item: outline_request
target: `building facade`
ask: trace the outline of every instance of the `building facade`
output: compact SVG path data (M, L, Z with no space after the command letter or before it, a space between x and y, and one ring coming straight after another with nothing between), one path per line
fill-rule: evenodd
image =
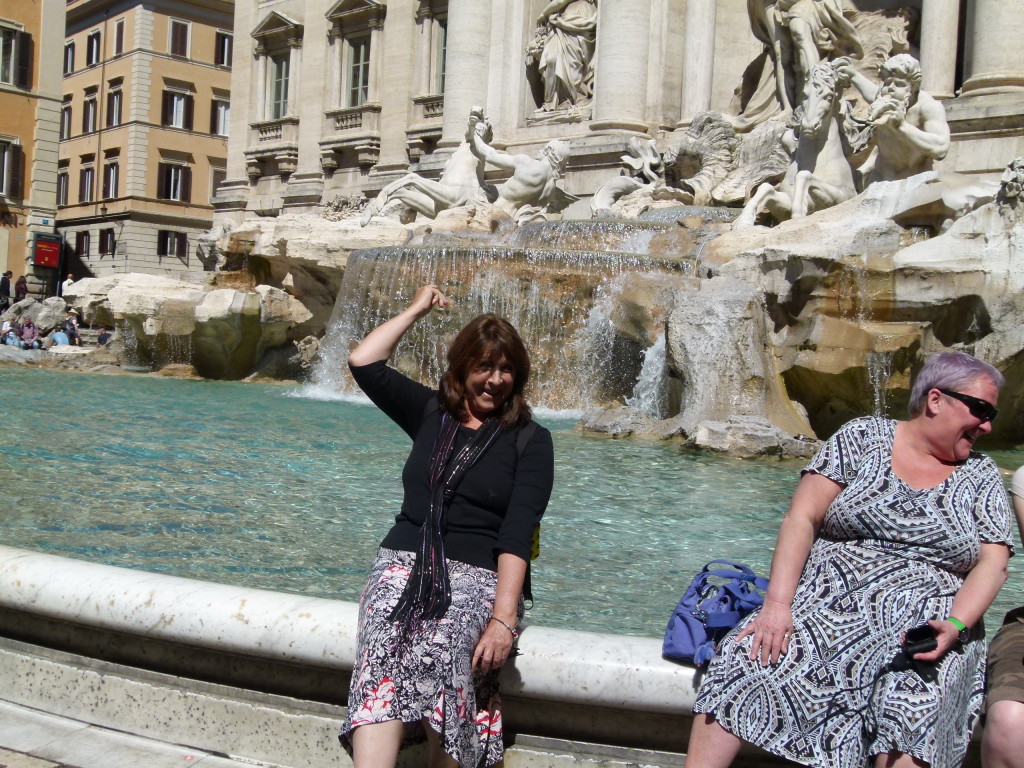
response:
M60 47L63 36L64 4L62 0L6 0L0 8L0 272L11 270L16 278L26 274L33 294L43 292L51 276L46 267L34 268L37 241L53 237L56 216L57 152L57 119L60 107ZM46 248L44 243L40 248L41 261Z
M513 152L532 152L553 137L571 141L571 165L563 187L572 194L586 196L618 171L631 136L666 139L706 109L733 114L750 110L769 41L745 0L315 0L245 0L237 4L235 19L236 65L232 77L233 107L226 180L214 203L225 226L248 215L308 211L337 197L374 192L408 170L435 177L464 135L471 107L482 106L494 127L495 144ZM906 51L921 59L925 90L943 100L953 132L953 147L941 168L995 174L1024 150L1024 60L1018 49L1024 29L1019 3L1000 0L802 0L809 13L841 27L843 18L857 26L863 45L860 61L875 67L891 53ZM547 21L552 10L561 16L561 26ZM835 30L824 28L823 41Z
M69 0L63 48L59 55L63 73L62 99L59 108L60 157L57 178L58 225L65 242L63 272L80 277L126 272L168 273L203 270L205 254L198 238L212 227L212 192L226 174L227 136L230 117L230 71L233 59L232 2L221 0L158 0L146 3L129 0Z

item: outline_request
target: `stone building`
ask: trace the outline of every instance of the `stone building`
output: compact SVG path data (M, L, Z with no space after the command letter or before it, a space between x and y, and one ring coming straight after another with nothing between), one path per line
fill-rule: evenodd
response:
M334 198L377 191L388 181L409 170L435 176L463 137L471 107L481 105L493 124L495 144L510 151L532 153L551 138L570 139L572 160L564 185L568 193L586 197L617 172L631 135L668 140L705 109L737 115L749 110L769 46L744 0L364 0L249 0L237 4L235 18L236 65L232 75L232 116L226 179L214 203L224 224L249 216L308 211ZM891 53L907 51L922 59L925 89L943 100L953 131L953 146L941 168L997 174L1011 157L1024 153L1024 59L1018 51L1024 21L1019 2L938 0L800 0L810 15L832 13L834 25L854 24L863 39L863 65L876 68ZM573 21L563 28L549 21L556 14ZM838 55L842 36L830 29Z
M60 106L60 81L59 58L64 19L64 2L60 0L6 0L0 8L0 272L11 270L16 278L26 274L35 291L41 288L35 272L45 279L47 269L32 270L37 240L52 239L56 212L57 146L57 118ZM41 245L41 259L46 246Z
M231 0L169 0L118 2L111 0L69 0L63 52L58 54L63 66L63 95L60 110L60 164L57 189L58 225L65 240L64 272L97 276L125 272L163 273L202 270L204 253L198 237L211 227L213 211L210 201L214 188L225 176L230 105L230 71L233 55L232 4Z

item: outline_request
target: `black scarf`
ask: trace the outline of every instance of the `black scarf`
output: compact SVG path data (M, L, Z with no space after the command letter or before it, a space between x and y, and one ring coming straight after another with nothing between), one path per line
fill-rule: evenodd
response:
M428 516L423 525L416 560L403 593L388 620L403 622L410 630L425 620L443 618L451 602L451 592L444 551L444 534L446 530L448 508L458 485L468 470L492 444L501 431L500 419L493 417L487 418L460 452L452 459L459 423L445 412L441 418L440 431L435 441L430 460L428 486L431 491L431 503Z

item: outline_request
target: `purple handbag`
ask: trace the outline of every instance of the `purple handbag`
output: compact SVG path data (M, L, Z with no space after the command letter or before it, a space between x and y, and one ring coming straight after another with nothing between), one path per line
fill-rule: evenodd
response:
M768 588L768 580L757 576L750 567L726 560L714 560L707 564L694 577L669 619L663 644L662 655L667 659L692 663L698 667L704 666L715 654L717 643L748 614L763 604L763 592Z

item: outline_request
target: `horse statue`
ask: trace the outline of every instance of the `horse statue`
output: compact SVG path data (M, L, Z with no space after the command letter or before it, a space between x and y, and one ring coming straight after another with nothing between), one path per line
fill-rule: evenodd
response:
M849 85L848 78L842 77L833 63L823 62L813 67L804 85L801 104L794 115L795 146L792 161L778 188L767 182L759 186L735 222L734 230L754 226L756 216L765 208L778 221L802 217L852 198L856 193L855 173L848 159L853 152L843 128L845 119L841 94ZM793 143L794 137L788 134L782 139Z

